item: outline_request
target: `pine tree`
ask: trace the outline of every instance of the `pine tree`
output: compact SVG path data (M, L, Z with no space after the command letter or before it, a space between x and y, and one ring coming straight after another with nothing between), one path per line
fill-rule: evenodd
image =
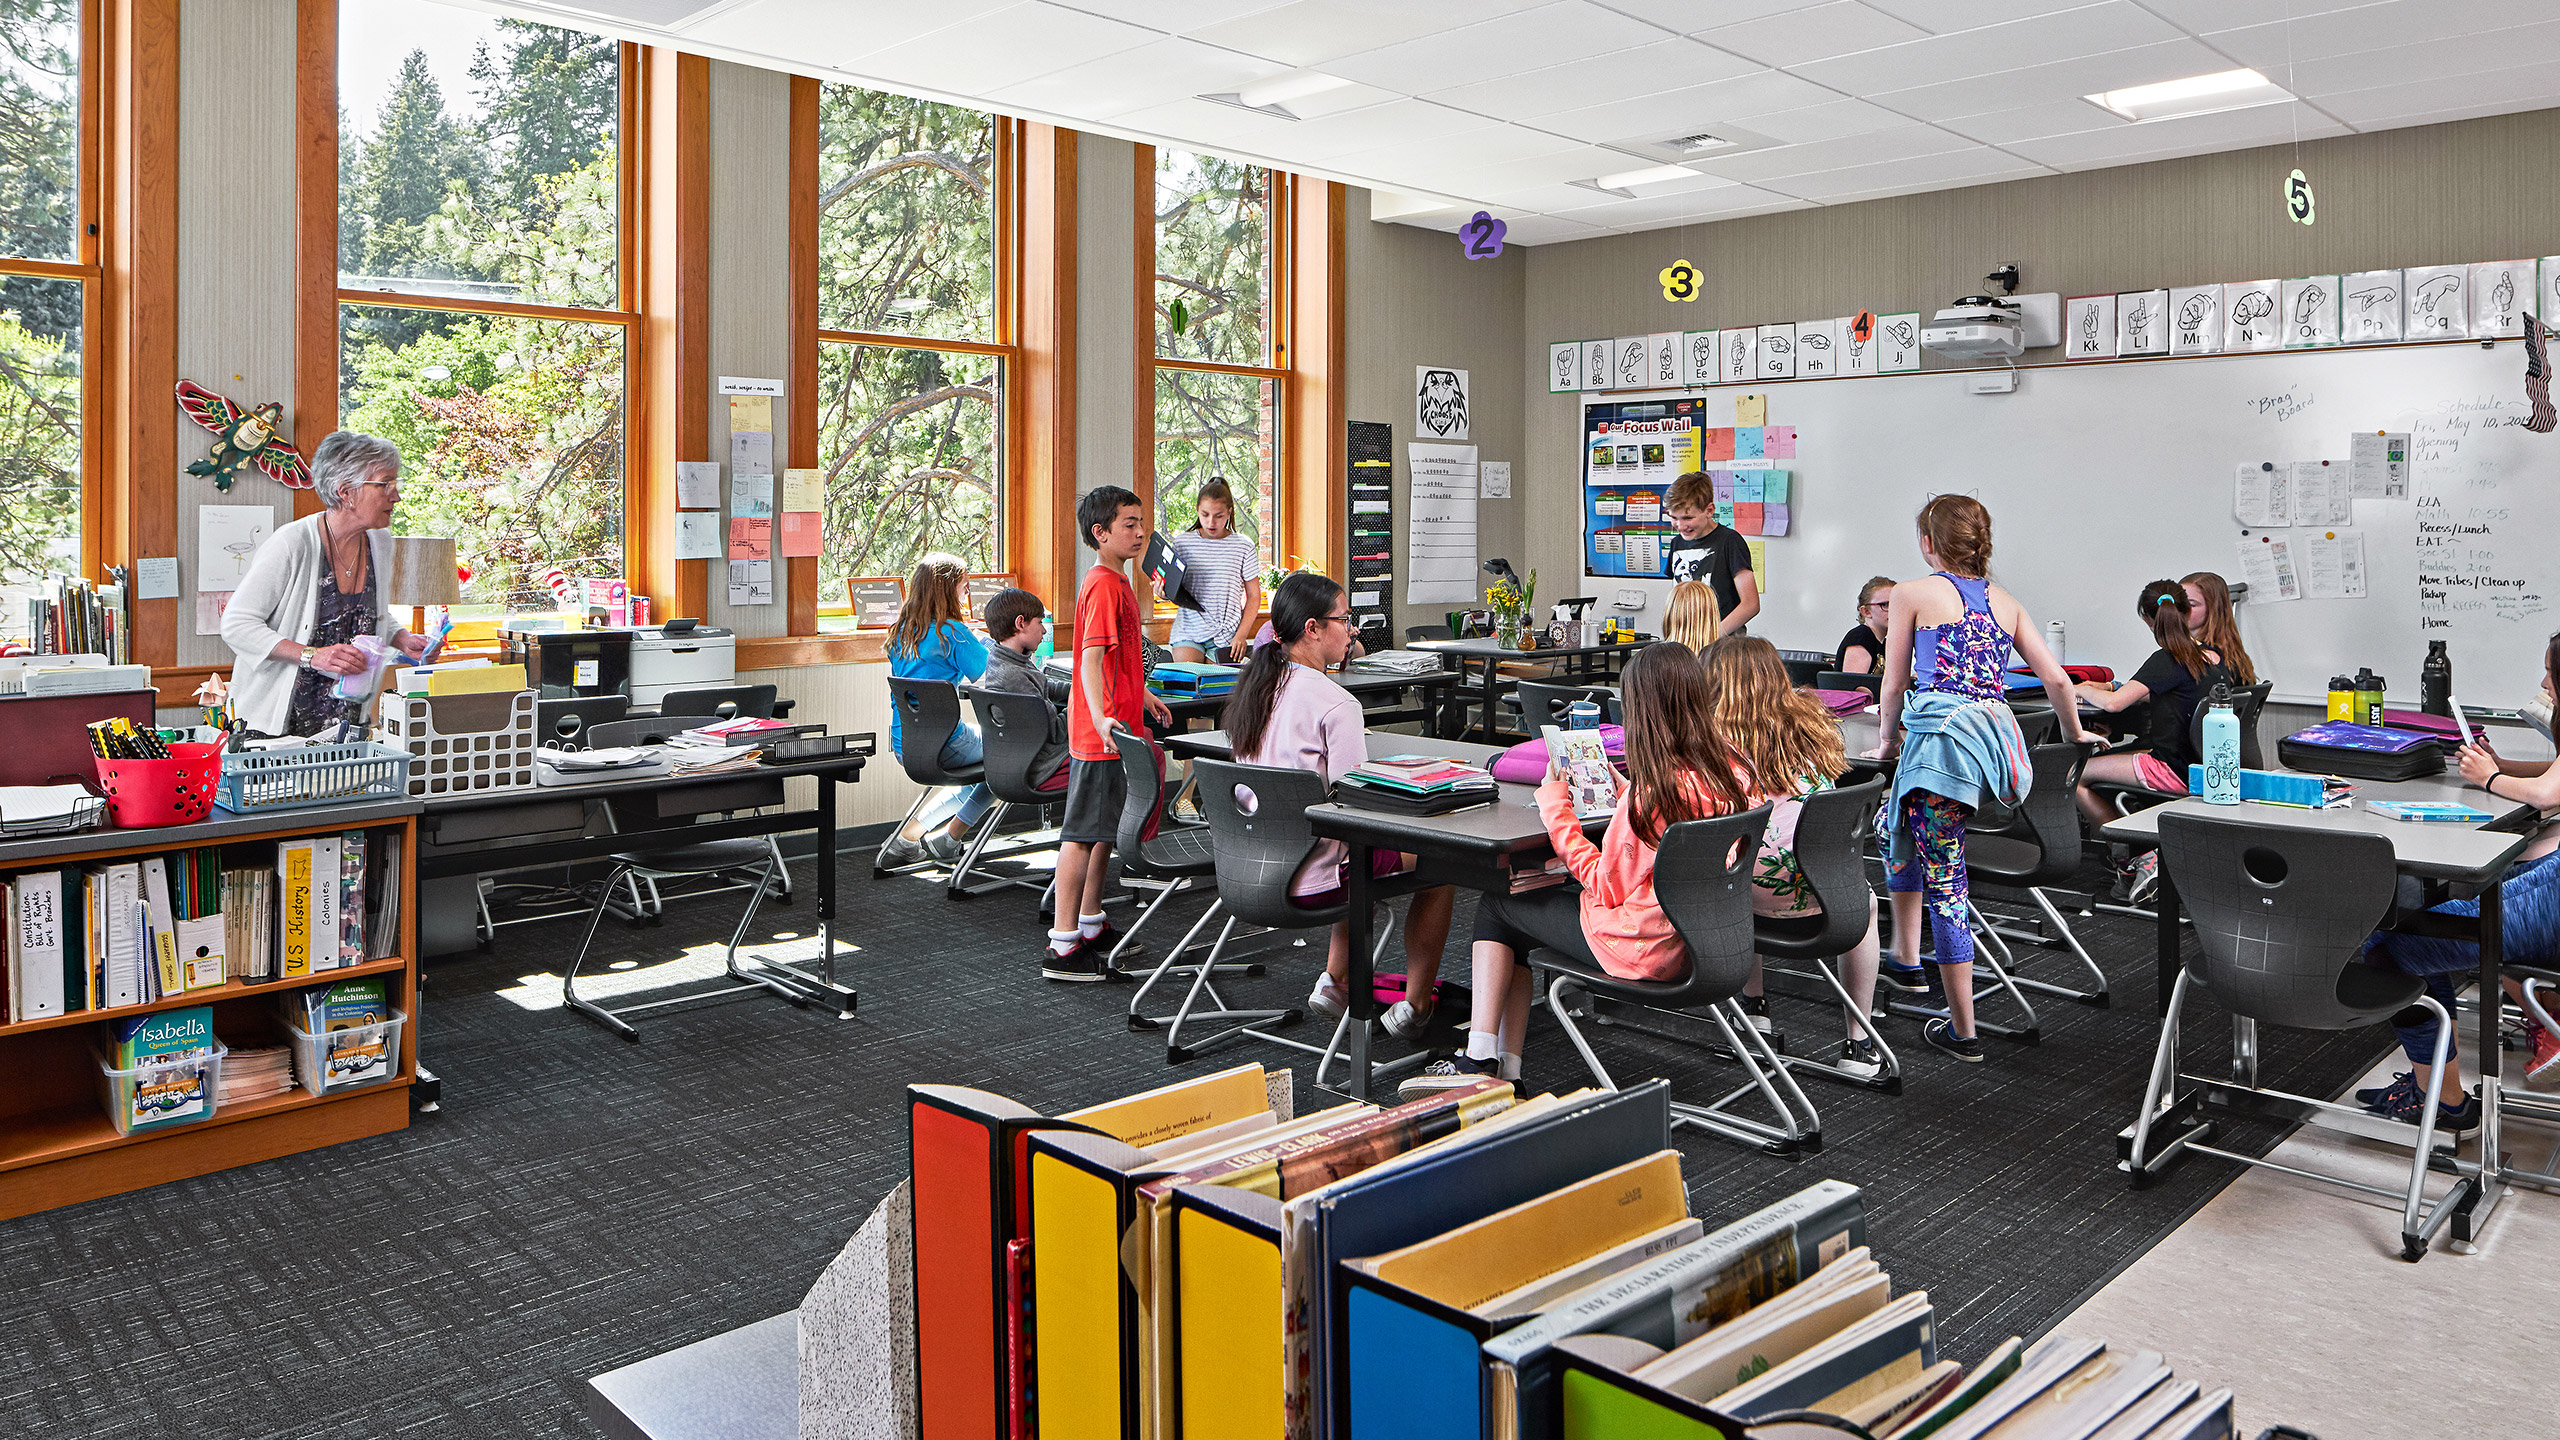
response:
M453 183L477 184L486 167L462 130L446 117L440 88L429 72L423 50L413 50L403 61L396 82L379 115L373 138L364 144L355 164L356 183L349 197L369 230L363 262L367 274L410 277L449 273L448 267L422 272L421 264L434 264L425 257L419 231L438 213Z
M619 115L618 42L583 32L510 19L498 21L505 49L495 57L484 44L476 54L470 71L483 110L478 133L488 154L500 158L495 198L534 214L546 209L539 182L594 163L600 155L610 156Z

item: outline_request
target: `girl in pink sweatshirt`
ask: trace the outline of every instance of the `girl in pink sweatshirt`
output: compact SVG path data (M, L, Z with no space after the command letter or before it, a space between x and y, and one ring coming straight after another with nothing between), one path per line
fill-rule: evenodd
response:
M1473 1008L1465 1054L1434 1063L1400 1088L1409 1098L1492 1074L1516 1080L1532 991L1524 957L1539 946L1572 955L1615 976L1652 980L1677 979L1689 966L1685 946L1654 896L1655 852L1665 829L1684 821L1724 815L1746 808L1742 763L1711 725L1707 678L1697 655L1684 645L1664 641L1646 648L1626 667L1623 688L1627 771L1602 841L1595 847L1576 818L1564 779L1552 767L1536 798L1551 841L1578 886L1484 896L1478 907L1473 950Z

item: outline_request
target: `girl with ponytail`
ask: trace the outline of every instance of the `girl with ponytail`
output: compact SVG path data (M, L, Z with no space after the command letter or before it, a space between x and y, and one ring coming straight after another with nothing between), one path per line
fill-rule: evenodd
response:
M2202 641L2194 623L2194 605L2181 582L2160 578L2143 587L2135 609L2157 647L2130 680L2117 684L2082 682L2075 688L2081 704L2116 714L2148 701L2140 746L2096 757L2086 763L2077 796L2082 812L2095 826L2117 819L2115 809L2091 789L2090 781L2129 784L2169 794L2187 794L2187 767L2198 759L2191 738L2191 722L2196 710L2218 684L2238 689L2244 684L2219 650ZM2156 855L2144 857L2152 863L2129 883L2147 891L2156 880Z
M1346 593L1338 583L1320 574L1291 574L1272 595L1273 642L1255 647L1221 715L1234 759L1241 763L1314 770L1330 783L1366 761L1364 712L1359 701L1324 672L1343 663L1355 636ZM1451 920L1455 890L1444 885L1414 894L1406 925L1406 999L1391 1006L1382 1018L1389 1031L1405 1041L1419 1040L1431 1015L1440 959ZM1341 903L1349 851L1339 840L1320 840L1293 879L1292 897L1310 909ZM1326 969L1307 1001L1310 1011L1337 1021L1347 1011L1348 925L1334 925ZM1373 851L1374 873L1388 876L1415 868L1416 855Z

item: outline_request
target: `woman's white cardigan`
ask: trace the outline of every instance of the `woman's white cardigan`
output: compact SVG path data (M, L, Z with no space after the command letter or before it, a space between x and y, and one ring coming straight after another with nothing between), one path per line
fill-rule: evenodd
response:
M299 665L271 658L278 642L309 643L316 617L319 584L332 577L321 529L321 514L291 522L274 532L258 551L223 612L222 637L235 654L230 704L233 712L257 731L272 735L284 733ZM377 634L387 642L403 629L380 599L380 579L389 572L389 529L368 531L369 560L381 617Z

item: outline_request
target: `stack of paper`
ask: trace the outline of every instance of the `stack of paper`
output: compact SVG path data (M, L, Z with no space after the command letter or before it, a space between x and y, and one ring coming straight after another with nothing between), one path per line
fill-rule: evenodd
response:
M0 787L0 836L17 837L82 829L95 822L103 811L103 801L89 794L81 785L66 785Z
M243 1101L269 1097L294 1088L289 1047L282 1045L234 1048L226 1058L219 1093L220 1104L224 1107Z
M1433 673L1445 668L1442 656L1436 652L1397 649L1377 652L1351 661L1351 669L1400 674L1422 674Z
M1212 697L1230 694L1240 673L1239 667L1216 664L1168 661L1159 664L1151 676L1149 687L1168 697Z
M1337 785L1336 797L1346 804L1393 813L1437 814L1494 800L1499 786L1488 772L1440 756L1398 755L1368 762L1343 775Z

